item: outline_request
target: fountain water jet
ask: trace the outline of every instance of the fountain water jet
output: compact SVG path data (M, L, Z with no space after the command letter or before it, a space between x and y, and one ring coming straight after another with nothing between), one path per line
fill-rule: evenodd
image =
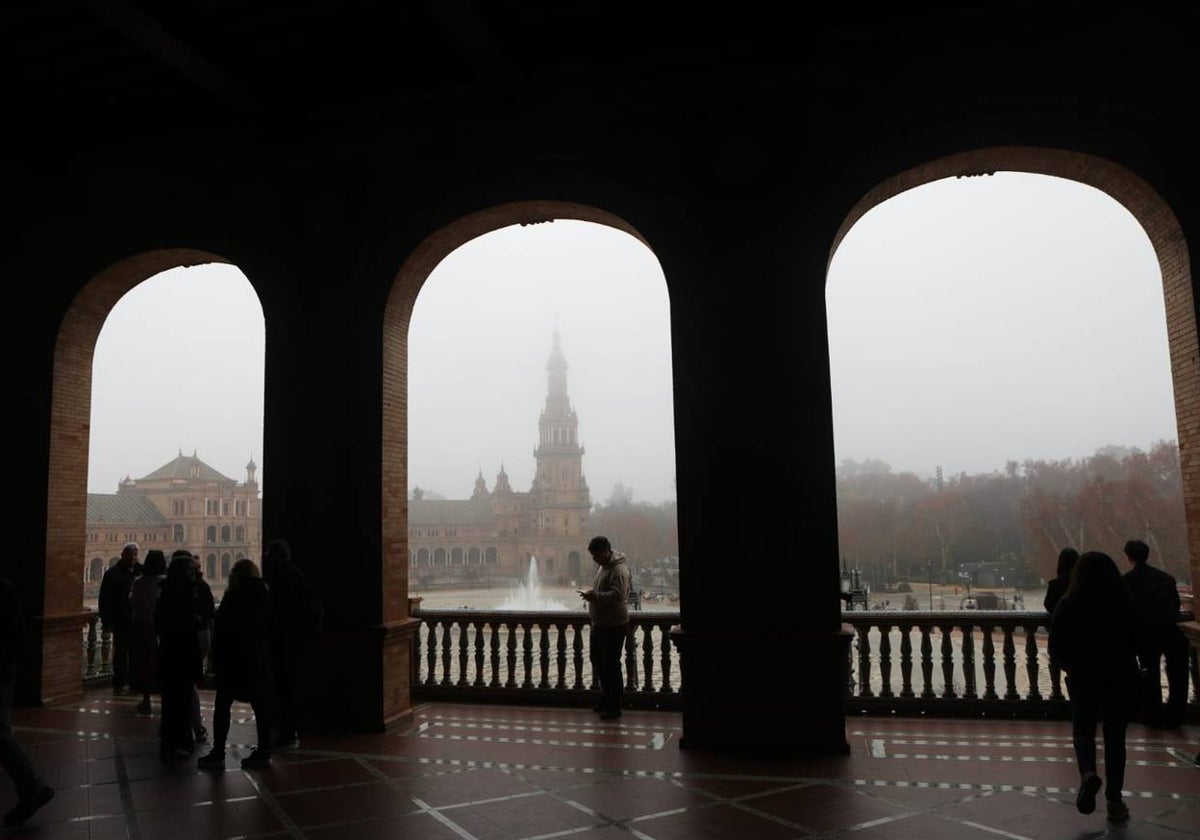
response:
M503 601L496 609L502 610L523 611L564 611L570 608L555 600L546 598L541 595L537 571L536 559L531 555L526 584L518 584L518 590Z

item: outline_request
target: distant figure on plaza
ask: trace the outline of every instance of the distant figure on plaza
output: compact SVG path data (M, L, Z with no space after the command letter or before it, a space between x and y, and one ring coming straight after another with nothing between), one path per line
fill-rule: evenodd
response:
M1043 604L1047 612L1053 614L1058 602L1069 588L1072 571L1080 556L1078 551L1072 547L1065 547L1059 552L1055 577L1048 582Z
M159 684L161 692L162 717L160 731L160 758L165 761L184 761L192 754L195 744L192 723L192 695L202 676L202 664L198 632L203 626L196 592L194 563L191 553L185 550L177 550L172 555L155 613L155 625L159 640Z
M1181 603L1175 577L1148 564L1149 546L1141 540L1131 540L1124 545L1124 552L1130 568L1124 575L1124 581L1136 606L1139 622L1135 636L1136 653L1144 669L1138 704L1145 724L1162 728L1177 728L1182 726L1187 702L1189 643L1179 627ZM1165 659L1168 694L1167 703L1163 706L1161 685L1162 675L1160 662Z
M140 714L153 714L151 694L158 692L157 677L158 642L154 622L155 608L161 593L161 584L166 575L166 559L162 550L152 549L147 552L142 574L134 580L130 596L132 619L130 639L130 686L143 695L136 708Z
M211 645L212 628L216 611L215 600L210 586L204 577L199 557L193 554L196 593L201 627L198 631L198 637L202 665L201 682L203 678L204 666L208 659ZM198 685L192 691L191 724L194 738L197 744L205 744L208 739L208 731L203 724Z
M1095 735L1098 720L1102 722L1106 774L1105 795L1108 821L1119 825L1129 820L1129 811L1122 798L1126 760L1125 734L1136 701L1138 670L1134 649L1134 634L1137 621L1135 608L1113 559L1102 552L1086 551L1076 563L1070 588L1057 605L1050 625L1049 654L1066 672L1072 719L1072 736L1080 780L1075 804L1080 813L1091 814L1096 808L1096 796L1103 783L1097 772Z
M111 658L113 694L118 696L126 693L129 681L129 652L132 627L132 610L130 597L134 581L142 572L142 565L138 563L139 547L136 542L128 542L123 547L119 560L107 569L102 578L98 598L98 612L104 628L112 634Z
M15 739L11 724L14 695L14 682L21 635L23 628L23 612L20 598L13 584L6 578L0 577L0 765L13 781L18 797L17 804L5 814L3 822L6 827L18 826L25 822L40 808L54 797L55 791L38 775L25 751Z
M270 593L275 620L271 648L276 704L274 715L277 730L271 746L280 749L292 749L299 746L295 701L297 686L297 666L299 653L303 645L319 635L323 619L323 610L304 573L293 561L288 543L281 538L269 542L264 553L263 575Z
M250 558L236 561L230 571L227 588L216 614L212 640L212 663L216 678L216 693L213 716L213 747L207 755L198 760L197 766L204 769L223 770L233 701L248 702L254 711L257 733L257 745L253 752L240 763L243 769L270 765L272 680L271 641L273 618L270 594L256 564Z
M594 708L603 720L613 720L621 717L621 698L623 686L622 663L625 643L629 628L628 598L631 587L631 577L624 553L613 551L609 539L603 536L594 536L588 544L588 550L598 567L592 587L579 593L587 605L590 621L590 658L601 686L601 699Z

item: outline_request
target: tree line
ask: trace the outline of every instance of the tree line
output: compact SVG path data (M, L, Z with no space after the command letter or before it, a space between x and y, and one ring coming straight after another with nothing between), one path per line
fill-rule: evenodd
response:
M1106 447L1081 459L1008 461L1003 470L987 474L943 476L940 471L929 480L908 472L894 472L884 461L844 461L836 473L840 547L846 562L891 579L924 579L930 568L942 580L953 580L961 568L983 563L1004 563L1027 568L1033 577L1052 578L1061 547L1104 551L1120 561L1124 542L1137 537L1151 545L1151 561L1186 583L1190 579L1179 453L1175 441L1158 441L1146 452L1134 448Z

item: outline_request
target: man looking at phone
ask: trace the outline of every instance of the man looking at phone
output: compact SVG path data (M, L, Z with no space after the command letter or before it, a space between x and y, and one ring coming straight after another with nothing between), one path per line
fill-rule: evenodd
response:
M589 650L591 662L601 685L601 700L594 708L603 720L614 720L622 716L620 707L623 682L621 663L629 627L628 597L631 587L631 577L624 553L613 551L609 540L603 536L594 536L588 544L588 550L598 567L591 589L580 591L580 595L587 604L591 626Z

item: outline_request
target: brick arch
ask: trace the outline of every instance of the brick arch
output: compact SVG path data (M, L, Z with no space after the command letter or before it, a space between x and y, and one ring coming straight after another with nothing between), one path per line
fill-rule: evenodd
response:
M1154 249L1162 276L1190 559L1193 580L1200 580L1200 398L1200 362L1198 358L1197 322L1188 248L1181 225L1169 205L1145 180L1119 164L1097 156L1064 150L1030 147L989 147L946 156L902 172L872 188L848 213L836 235L830 253L830 260L853 225L874 207L903 192L930 182L953 177L968 177L1008 171L1054 176L1079 182L1101 190L1125 207L1144 229Z
M624 231L650 247L644 238L629 224L615 215L590 206L558 201L526 201L501 205L464 216L433 233L416 247L401 267L390 290L384 314L383 340L382 493L382 557L383 621L387 627L408 619L407 506L407 338L413 305L421 288L434 268L458 247L489 232L517 224L526 225L565 219L594 222Z
M107 316L124 294L143 281L170 268L231 261L217 255L195 249L163 249L131 256L103 270L84 285L66 309L55 343L51 404L47 511L42 682L40 692L43 701L79 694L82 659L78 633L83 616L81 597L83 575L77 559L85 553L87 472L92 388L92 363L96 341Z

